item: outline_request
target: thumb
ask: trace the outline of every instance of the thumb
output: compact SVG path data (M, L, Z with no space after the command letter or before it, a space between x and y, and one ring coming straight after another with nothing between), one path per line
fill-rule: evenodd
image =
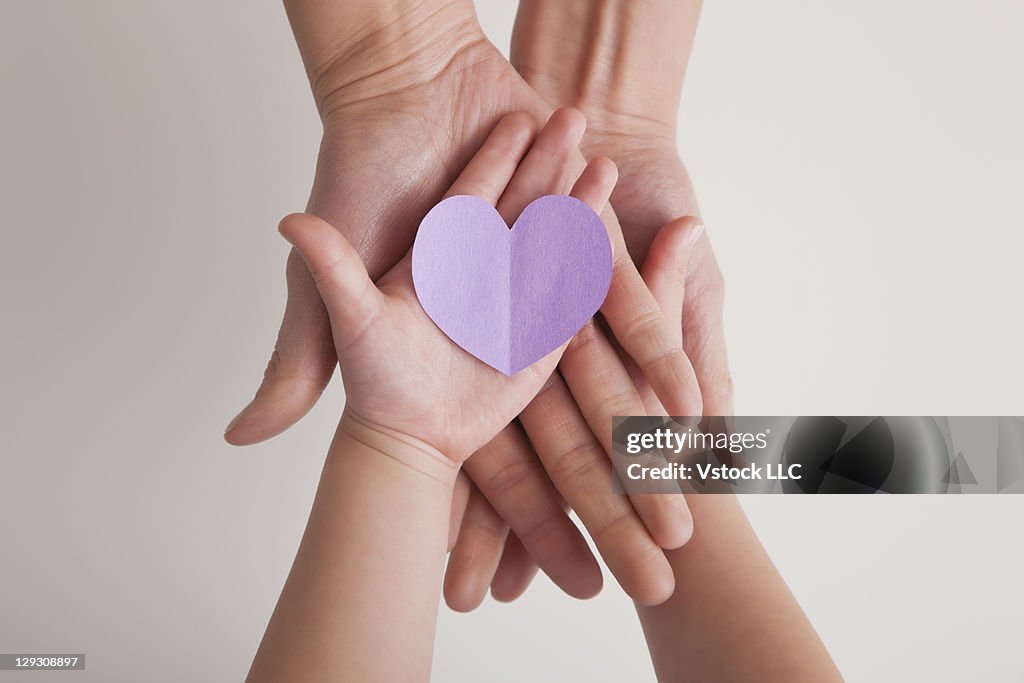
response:
M331 379L336 365L336 355L328 314L307 268L297 251L293 249L288 257L287 270L288 297L284 314L271 358L255 397L229 424L223 437L232 445L251 445L268 439L284 431L300 420L315 404Z
M308 214L291 214L282 220L278 231L292 244L303 258L330 316L336 348L344 347L359 336L380 310L384 296L372 282L358 253L339 231L323 220Z
M288 301L274 352L255 397L229 424L223 437L232 445L248 445L266 440L286 430L304 416L317 401L328 383L336 366L336 345L332 333L332 322L337 332L352 331L354 319L364 324L376 311L380 294L370 281L358 256L341 234L324 221L307 215L297 214L285 217L279 228L283 236L297 248L288 257Z
M674 333L678 335L677 342L682 346L682 313L685 296L685 284L688 266L693 248L703 233L704 227L696 217L683 217L669 222L659 230L652 243L641 269L641 275L669 323Z

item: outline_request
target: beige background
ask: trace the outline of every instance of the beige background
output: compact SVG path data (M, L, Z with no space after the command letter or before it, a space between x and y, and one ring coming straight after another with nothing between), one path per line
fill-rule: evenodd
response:
M277 2L6 1L0 5L0 175L2 342L0 369L0 651L85 651L88 672L32 675L32 681L238 681L247 668L295 550L341 400L339 384L301 426L268 444L237 451L220 442L223 425L256 387L280 318L286 245L275 233L276 219L305 205L319 127L282 9ZM708 0L690 73L680 136L729 283L728 328L741 412L756 414L1024 414L1020 185L1023 179L1022 6L1013 0L820 3L791 0ZM1024 497L760 498L745 501L755 526L850 681L1020 681ZM595 601L574 603L541 578L524 599L511 606L488 603L469 617L442 611L435 668L438 681L633 681L653 678L635 617L612 581ZM515 4L494 0L480 4L485 29L506 45Z

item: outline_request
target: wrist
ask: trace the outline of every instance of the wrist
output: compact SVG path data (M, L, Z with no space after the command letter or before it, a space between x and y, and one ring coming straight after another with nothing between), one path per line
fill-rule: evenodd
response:
M401 476L426 481L433 480L449 491L453 488L460 466L426 441L398 430L369 421L346 407L339 422L335 446L340 442L348 442L365 451L383 465L388 467ZM339 457L348 457L343 454L351 449L344 447L332 447L331 453L340 453Z
M657 135L674 140L679 101L700 8L700 0L655 0L640 3L633 0L608 0L601 2L586 0L521 0L512 40L511 61L523 77L552 106L574 106L583 110L592 131L618 130Z
M285 5L321 118L325 118L333 109L379 95L394 93L428 81L440 74L457 54L483 38L471 0L347 0L325 6L321 3L304 0L285 0Z

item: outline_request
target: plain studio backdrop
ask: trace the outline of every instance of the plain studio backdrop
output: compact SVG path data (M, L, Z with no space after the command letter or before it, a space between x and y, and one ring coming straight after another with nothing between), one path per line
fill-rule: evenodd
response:
M86 673L34 673L32 681L239 681L246 671L293 558L342 401L340 382L299 426L266 444L237 450L220 441L224 425L257 387L284 303L285 243L274 230L281 215L303 209L312 175L320 127L281 5L268 2L21 1L0 7L0 163L2 346L0 362L0 652L85 652ZM707 1L681 111L680 141L728 282L727 331L741 414L1024 414L1022 220L1022 5L1014 0L822 2ZM1020 681L1024 497L776 497L744 500L759 535L850 681ZM487 602L470 616L441 612L434 671L437 681L638 681L654 679L632 606L608 574L605 591L590 602L571 601L542 577L512 606ZM507 46L515 3L479 2L482 24L498 45Z

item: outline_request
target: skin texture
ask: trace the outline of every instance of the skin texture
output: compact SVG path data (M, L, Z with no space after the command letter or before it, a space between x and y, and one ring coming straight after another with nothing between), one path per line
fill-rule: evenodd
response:
M408 255L374 284L352 245L325 221L304 213L282 220L280 233L300 251L328 310L334 345L340 362L360 368L345 375L347 404L326 464L304 538L249 675L249 681L348 679L366 681L417 681L428 680L442 567L459 465L497 434L543 385L559 358L562 348L510 378L481 364L452 343L428 318L414 295ZM453 194L475 194L489 202L531 186L536 177L534 160L572 143L560 119L578 112L556 114L523 158L533 133L527 117L512 115L501 122L449 191ZM614 166L598 159L584 170L571 194L600 212L615 182ZM611 387L615 392L637 392L626 376L624 386ZM395 492L401 492L401 505L394 504Z
M328 221L348 237L375 279L405 254L420 218L437 201L494 124L506 112L522 110L536 121L546 121L550 110L482 34L467 3L347 3L328 6L295 0L286 4L325 127L308 211ZM609 564L631 597L649 604L666 599L674 581L658 547L676 547L688 539L693 524L682 496L621 499L591 479L577 479L570 467L537 468L538 456L531 449L493 447L484 450L467 470L475 485L514 533L511 548L521 546L568 594L588 598L601 588L600 570L562 506L563 499L572 503ZM293 251L286 270L290 296L274 353L257 397L229 427L225 439L234 444L253 443L276 434L300 418L317 399L334 371L336 356L324 305L302 259ZM616 280L633 287L613 287L636 312L630 320L624 307L615 316L623 344L656 350L648 357L638 356L661 381L661 396L681 412L699 412L699 391L687 357L679 351L656 352L672 340L657 321L653 299L635 284L642 282L623 249L616 249ZM556 388L546 396L560 396L557 413L548 408L529 428L559 434L551 451L539 455L544 464L582 459L595 472L605 456L567 390ZM575 147L564 160L548 157L529 192L502 198L498 211L513 218L524 205L523 196L567 191L584 165ZM497 566L495 597L515 597L534 571L520 552ZM478 589L452 606L464 610L483 598ZM495 559L473 550L483 572L491 572ZM485 514L481 505L469 514Z

